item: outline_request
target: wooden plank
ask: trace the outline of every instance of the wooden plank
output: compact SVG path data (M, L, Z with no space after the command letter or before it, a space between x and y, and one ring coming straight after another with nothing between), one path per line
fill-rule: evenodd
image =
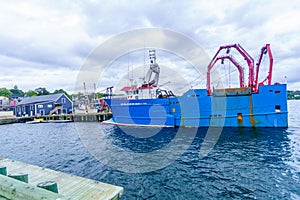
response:
M58 192L62 195L68 197L72 199L100 199L102 200L119 198L123 194L124 190L122 187L112 185L77 176L72 175L48 169L33 165L27 164L20 162L7 159L0 159L0 165L7 167L7 174L18 173L27 173L29 178L29 184L36 186L38 183L48 181L55 181L58 186Z
M0 197L4 199L28 199L35 200L46 199L44 200L51 199L62 199L60 200L66 199L70 199L62 196L62 195L34 186L3 175L0 175Z

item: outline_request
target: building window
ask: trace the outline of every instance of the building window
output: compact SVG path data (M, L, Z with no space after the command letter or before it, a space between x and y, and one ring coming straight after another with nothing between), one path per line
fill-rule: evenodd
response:
M22 106L22 111L25 112L25 106Z
M43 108L43 105L38 105L38 108Z
M52 108L52 104L48 104L47 106L48 108Z
M62 104L65 104L66 103L66 99L64 98L62 98L61 101Z
M33 105L30 105L30 110L33 110Z

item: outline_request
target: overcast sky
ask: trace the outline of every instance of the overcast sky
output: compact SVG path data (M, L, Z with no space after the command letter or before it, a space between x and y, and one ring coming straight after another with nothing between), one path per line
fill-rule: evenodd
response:
M220 45L239 43L256 59L263 44L270 43L273 52L274 60L273 82L282 82L287 81L289 90L300 89L300 75L299 71L300 55L300 5L299 1L266 0L262 1L246 0L233 0L219 1L215 0L175 1L159 1L155 0L149 1L99 1L95 0L85 1L28 1L2 1L0 9L0 87L13 88L14 84L24 91L40 87L45 87L51 92L56 89L63 89L72 93L78 72L90 53L105 41L119 34L136 29L156 27L176 31L192 39L212 57ZM99 88L104 87L97 84Z

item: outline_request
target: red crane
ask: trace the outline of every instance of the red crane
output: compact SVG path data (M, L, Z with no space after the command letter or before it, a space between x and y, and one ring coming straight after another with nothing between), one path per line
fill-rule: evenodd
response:
M229 45L221 46L211 61L208 66L207 77L207 91L208 95L211 95L212 91L211 92L210 74L211 70L214 66L218 60L223 59L228 59L238 68L239 72L240 83L240 87L244 87L244 74L241 66L230 56L218 56L221 51L221 50L226 49L227 51L226 50L227 55L229 53L231 48L235 48L244 58L246 61L249 68L249 72L248 87L250 87L252 91L255 91L254 78L254 59L238 44L231 44L233 45Z
M241 88L244 87L244 71L242 67L240 65L232 56L228 55L223 55L225 56L220 56L215 59L213 63L211 63L211 67L212 66L209 71L211 71L211 70L217 61L221 60L222 62L226 59L230 60L237 68L239 72L240 82L240 86ZM208 77L209 79L211 78L209 77Z
M270 85L271 85L272 77L273 60L273 56L270 48L270 44L266 44L266 45L262 47L260 55L256 64L256 74L255 83L255 92L258 92L258 88L259 86L264 84L264 82L268 80L267 84ZM259 83L258 77L259 71L263 56L265 55L268 54L269 58L269 70L268 74L266 78L260 82Z

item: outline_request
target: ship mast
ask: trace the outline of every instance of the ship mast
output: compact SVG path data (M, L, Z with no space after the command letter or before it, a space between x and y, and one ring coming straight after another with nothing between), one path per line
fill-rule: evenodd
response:
M156 87L158 84L160 69L159 65L156 62L156 51L154 50L149 50L150 66L150 67L146 75L145 80L147 85ZM154 76L152 79L153 74Z

